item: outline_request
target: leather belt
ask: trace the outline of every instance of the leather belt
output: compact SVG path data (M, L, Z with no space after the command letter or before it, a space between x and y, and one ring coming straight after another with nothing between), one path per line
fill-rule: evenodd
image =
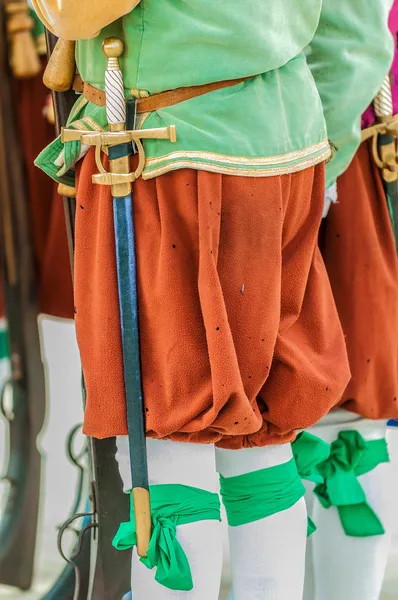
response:
M155 111L164 108L172 106L179 103L211 92L217 90L233 86L252 78L252 76L235 79L210 83L199 86L183 87L168 91L163 92L146 97L136 99L136 111L141 114ZM74 91L81 93L89 101L99 106L106 106L106 101L105 92L85 82L81 79L80 75L76 75L72 87Z

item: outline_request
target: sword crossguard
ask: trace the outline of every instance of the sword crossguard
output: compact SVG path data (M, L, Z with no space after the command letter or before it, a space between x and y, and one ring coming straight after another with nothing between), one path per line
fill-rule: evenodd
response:
M372 139L372 153L375 164L381 170L381 174L384 181L389 183L398 181L398 157L397 148L398 126L398 120L397 116L379 117L379 123L364 131L363 139ZM388 143L378 144L379 135L386 136L391 136L393 139Z
M381 170L384 181L389 182L393 182L398 180L398 157L397 148L398 128L398 115L390 116L378 117L379 122L362 131L362 142L372 139L372 154L376 165ZM388 135L394 138L390 143L379 146L378 141L379 135Z
M380 89L373 102L373 106L377 121L372 139L372 152L375 163L381 171L381 174L384 181L389 183L398 181L397 129L398 122L393 115L393 102L390 76L386 75ZM380 138L381 142L379 145L379 134L386 137Z
M176 142L176 129L174 125L162 128L156 128L144 130L129 130L102 132L65 128L61 129L61 141L64 143L74 141L78 141L85 145L95 147L95 155L96 163L99 173L93 175L92 179L93 183L101 185L107 185L130 184L140 177L145 167L145 153L142 140L147 139L166 139L173 143ZM134 143L137 147L139 158L137 169L133 172L120 174L107 172L102 164L101 156L101 152L107 152L109 147L116 146L125 143Z
M398 166L397 143L395 136L390 143L378 145L378 136L376 133L372 139L372 154L376 165L381 170L381 174L384 181L389 183L398 181ZM386 133L390 135L395 135L388 132Z

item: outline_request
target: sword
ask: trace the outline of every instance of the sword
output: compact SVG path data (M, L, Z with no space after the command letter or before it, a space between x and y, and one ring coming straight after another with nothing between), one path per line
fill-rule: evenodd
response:
M96 162L99 172L92 177L93 183L111 186L113 205L119 303L122 340L127 417L134 505L137 539L137 551L140 556L146 556L151 536L151 519L145 433L143 392L141 379L135 246L132 195L132 184L141 174L145 165L145 155L142 140L151 138L168 139L172 142L176 141L175 126L144 130L126 129L126 105L123 80L119 59L124 50L123 43L118 38L107 38L103 44L103 51L108 60L105 75L106 111L109 128L108 132L89 132L81 130L62 129L62 142L78 140L82 143L95 147ZM133 143L137 149L139 160L135 171L131 173L130 160ZM101 161L101 153L105 148L109 151L110 173L105 170Z
M136 263L131 182L113 184L111 188L113 199L114 225L116 248L118 289L123 351L124 373L131 470L137 532L137 551L140 556L146 556L151 536L151 524L149 490L144 419L143 398L140 359L136 271ZM110 132L118 132L126 128L126 107L122 74L118 60L123 52L123 43L116 39L106 39L103 45L103 51L108 60L105 76L106 109ZM133 145L124 143L109 147L110 170L111 174L128 174L130 170L130 157Z
M377 120L379 124L386 123L386 130L379 133L373 136L373 154L376 164L380 168L394 234L397 248L398 249L397 231L398 219L398 169L397 160L396 137L394 128L389 128L388 124L393 120L393 103L390 78L387 74L384 80L382 86L374 100L373 104Z

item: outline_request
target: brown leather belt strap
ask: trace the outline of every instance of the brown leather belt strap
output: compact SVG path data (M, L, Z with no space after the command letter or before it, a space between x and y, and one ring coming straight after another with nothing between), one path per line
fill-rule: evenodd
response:
M252 78L253 76L211 83L199 86L183 87L142 98L137 99L137 113L144 113L151 112L174 105L179 103L211 92L217 90L233 86ZM76 74L73 85L73 90L82 93L87 100L99 106L106 106L105 92L87 83L82 81L81 76Z

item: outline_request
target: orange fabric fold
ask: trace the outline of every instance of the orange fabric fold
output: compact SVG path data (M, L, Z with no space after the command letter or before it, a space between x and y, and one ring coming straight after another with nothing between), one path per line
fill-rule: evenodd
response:
M151 437L203 443L213 442L225 448L235 448L284 442L294 438L294 429L310 426L337 403L349 377L344 340L326 273L316 242L323 204L324 169L322 165L292 175L257 179L186 170L175 171L147 181L139 180L134 184L134 211L138 268L141 354L147 434ZM87 392L84 433L98 438L126 434L126 422L113 227L112 199L108 188L91 184L91 175L96 169L92 150L84 159L78 178L77 199L75 275L76 326Z
M332 206L327 217L322 237L322 251L332 286L346 340L352 377L342 397L341 406L369 419L398 418L398 266L394 238L386 199L379 171L372 160L371 142L365 142L359 149L348 170L338 180L338 204Z

